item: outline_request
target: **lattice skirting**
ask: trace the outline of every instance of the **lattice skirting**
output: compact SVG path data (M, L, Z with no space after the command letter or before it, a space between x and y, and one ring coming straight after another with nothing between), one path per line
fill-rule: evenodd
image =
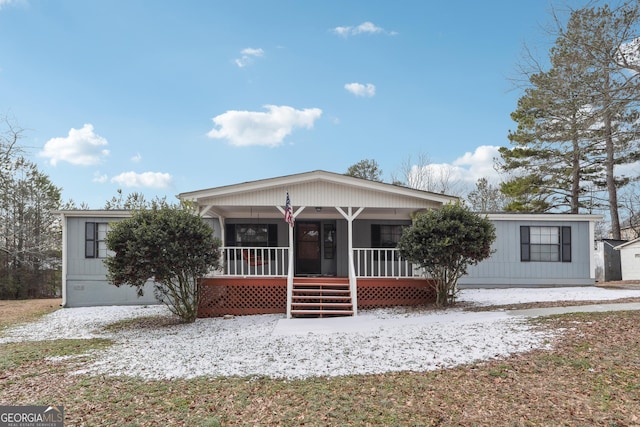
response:
M358 310L384 307L401 306L412 306L435 302L436 300L436 292L432 281L427 279L359 279L357 288L358 296Z
M202 279L200 288L201 296L198 312L198 317L217 317L229 314L234 315L266 314L277 313L286 313L286 293L287 287L286 278L222 278L210 278Z
M239 315L286 313L286 278L252 278L220 277L202 279L200 288L201 299L198 311L198 317L220 317L228 314ZM424 279L362 279L358 280L358 310L385 307L418 305L435 302L436 298L435 290L431 281Z

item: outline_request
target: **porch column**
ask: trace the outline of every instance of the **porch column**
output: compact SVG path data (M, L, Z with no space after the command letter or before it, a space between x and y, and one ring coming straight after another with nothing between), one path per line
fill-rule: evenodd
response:
M222 248L226 247L226 230L225 223L226 219L224 215L217 209L211 205L199 207L199 216L203 219L205 215L210 214L217 216L218 222L220 229L220 237ZM224 261L228 261L227 254L224 250L221 254ZM222 262L225 267L221 274L228 274L226 262ZM212 275L216 275L219 273L215 270Z
M289 238L288 261L287 286L287 299L286 316L289 320L291 317L291 309L293 288L294 272L294 226L292 225L288 227L289 229ZM300 206L296 211L292 213L295 223L295 219L305 208L305 206ZM275 206L284 216L285 209L280 206Z
M291 318L292 293L293 291L294 267L294 227L290 225L289 230L289 238L288 261L287 288L287 299L286 314L287 320Z
M347 214L341 207L335 207L347 221L348 227L348 261L349 281L352 300L354 316L357 316L357 280L355 272L353 253L353 221L365 208L360 206L354 215L352 206L347 208Z

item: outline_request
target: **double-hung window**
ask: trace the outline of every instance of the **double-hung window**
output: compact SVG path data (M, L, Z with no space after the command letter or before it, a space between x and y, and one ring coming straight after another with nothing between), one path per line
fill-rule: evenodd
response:
M520 235L521 261L530 262L571 262L571 227L567 226L520 226Z
M372 247L377 248L396 248L399 241L402 235L403 227L402 225L383 224L373 224L371 227L371 233Z
M108 223L94 222L85 222L85 258L105 258L110 255L110 251L107 250L106 241L106 237L109 230L109 226Z
M404 226L395 224L371 224L371 248L390 249L396 248L401 238ZM374 260L378 260L379 254L384 259L390 258L390 251L380 251L374 250L373 253ZM392 251L394 260L398 260L398 252Z
M277 224L255 224L248 223L244 224L226 224L226 246L231 247L254 247L258 248L269 247L276 247L278 244ZM260 249L251 250L252 254L250 254L246 251L242 251L247 255L252 255L254 252L262 257L273 259L275 258L275 250L264 251ZM231 251L230 259L234 259L236 255L236 251Z
M258 247L277 246L277 224L227 224L226 229L226 234L227 246Z

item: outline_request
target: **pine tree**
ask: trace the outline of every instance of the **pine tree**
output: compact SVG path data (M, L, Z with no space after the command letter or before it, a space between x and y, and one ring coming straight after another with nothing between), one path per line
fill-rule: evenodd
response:
M595 206L587 203L594 199L588 189L599 188L604 191L609 209L613 238L620 237L619 207L617 196L618 189L629 181L627 177L616 176L615 166L632 163L640 159L637 134L638 106L640 102L640 59L637 31L640 20L640 6L637 1L628 1L617 7L587 7L573 11L565 27L556 19L558 27L556 43L550 52L551 68L547 71L539 70L530 75L530 84L512 117L518 124L518 129L508 135L515 148L501 150L503 171L514 173L515 177L504 183L501 188L504 193L515 198L507 208L513 210L565 210L576 214L586 207L590 212Z
M577 214L582 204L581 199L584 194L583 181L591 179L595 171L593 164L594 149L591 132L595 119L590 110L592 95L583 89L594 77L562 44L561 39L551 51L551 70L532 74L529 79L531 85L519 100L517 108L510 116L518 125L516 131L509 133L510 142L516 147L500 149L502 160L499 165L503 172L508 172L516 175L501 184L501 191L512 200L505 209L512 211L539 211L562 210Z

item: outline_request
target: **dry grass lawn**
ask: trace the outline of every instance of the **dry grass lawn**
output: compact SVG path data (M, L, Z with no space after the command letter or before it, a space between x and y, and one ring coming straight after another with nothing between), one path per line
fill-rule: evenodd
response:
M640 312L574 314L534 320L536 327L559 329L565 332L553 343L553 350L535 351L503 359L433 372L419 373L409 372L289 381L264 378L201 378L192 380L146 381L123 377L100 377L70 374L76 367L77 360L47 361L44 356L81 354L110 344L103 340L8 344L0 346L0 403L5 404L61 404L65 406L66 426L154 426L158 425L201 426L235 425L258 426L629 426L640 426ZM23 307L23 314L16 317L18 322L31 316ZM44 304L35 313L52 308Z
M42 299L20 300L0 300L0 330L8 326L31 321L43 315L59 309L61 302L60 298L54 299Z

